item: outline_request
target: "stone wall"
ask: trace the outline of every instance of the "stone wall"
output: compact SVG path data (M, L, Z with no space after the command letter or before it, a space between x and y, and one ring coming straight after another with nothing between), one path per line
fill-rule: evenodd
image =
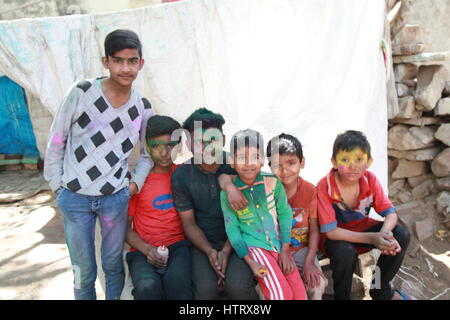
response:
M398 113L389 121L388 142L389 168L389 195L397 207L401 221L410 228L419 241L425 240L443 227L443 223L448 229L450 218L450 83L450 75L446 67L448 60L448 54L440 52L431 52L424 40L422 26L405 24L406 19L400 17L396 20L403 22L400 29L397 24L391 25L392 49L393 53L394 69L399 108Z

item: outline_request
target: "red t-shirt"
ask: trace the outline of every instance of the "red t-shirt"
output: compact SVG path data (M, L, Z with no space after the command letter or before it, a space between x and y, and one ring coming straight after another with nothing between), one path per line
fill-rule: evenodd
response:
M145 242L155 246L163 245L167 247L185 238L180 218L174 206L171 188L171 175L176 167L174 164L171 171L165 174L157 174L153 173L149 174L140 192L132 197L129 204L128 214L133 217L133 228L136 232ZM133 247L131 251L136 251Z
M293 211L293 216L290 248L293 253L303 248L308 246L309 224L309 218L317 218L317 195L315 186L300 177L298 179L298 187L296 192L288 201Z
M369 217L369 212L372 207L380 216L384 217L389 214L397 211L394 206L385 194L380 183L376 177L372 172L368 171L359 179L360 191L357 206L348 211L337 205L343 202L343 201L336 183L334 173L336 169L332 169L329 174L320 180L317 186L318 206L318 215L321 234L337 229L337 227L357 232L362 232L381 222ZM358 252L361 253L371 250L366 248L358 248ZM324 253L323 242L322 241L320 250Z

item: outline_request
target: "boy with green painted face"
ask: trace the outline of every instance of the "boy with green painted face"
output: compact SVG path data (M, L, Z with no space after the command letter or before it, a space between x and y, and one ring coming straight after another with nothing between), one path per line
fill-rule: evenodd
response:
M155 115L148 121L146 134L147 150L155 164L148 176L140 193L132 197L129 206L128 227L126 241L132 248L126 257L134 287L132 293L135 299L144 300L188 300L192 299L192 290L190 244L185 238L179 215L174 207L171 186L171 176L177 165L173 164L179 152L179 140L173 140L173 133L182 126L171 117ZM166 262L158 253L158 246L166 246L169 252L168 260Z

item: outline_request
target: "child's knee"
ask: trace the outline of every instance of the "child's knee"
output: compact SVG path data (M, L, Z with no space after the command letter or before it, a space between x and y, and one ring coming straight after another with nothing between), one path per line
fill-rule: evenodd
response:
M163 295L163 290L161 282L155 279L142 279L135 285L132 294L136 300L158 300L162 299Z
M407 245L408 246L410 239L410 233L408 229L402 226L396 226L393 231L393 235L402 248L402 249L406 249Z
M351 243L345 241L341 241L327 240L325 244L327 252L332 260L347 261L348 263L352 263L358 258L358 253L355 248Z

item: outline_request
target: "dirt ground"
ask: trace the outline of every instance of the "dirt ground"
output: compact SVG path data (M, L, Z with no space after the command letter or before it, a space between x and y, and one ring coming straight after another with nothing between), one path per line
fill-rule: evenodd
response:
M52 194L42 176L42 172L34 171L19 171L17 172L0 172L0 300L34 300L49 299L68 300L73 299L72 283L73 279L68 252L64 239L63 223ZM442 225L440 229L448 231L440 239L436 234L420 244L413 234L404 263L393 282L394 286L420 299L431 300L450 300L450 239L448 230ZM362 278L355 276L359 283L359 289L355 289L353 296L356 299L371 299L367 296L370 279L370 268L362 268ZM99 282L97 281L96 289L98 299L104 299L104 294ZM369 255L363 265L368 265L372 261Z

